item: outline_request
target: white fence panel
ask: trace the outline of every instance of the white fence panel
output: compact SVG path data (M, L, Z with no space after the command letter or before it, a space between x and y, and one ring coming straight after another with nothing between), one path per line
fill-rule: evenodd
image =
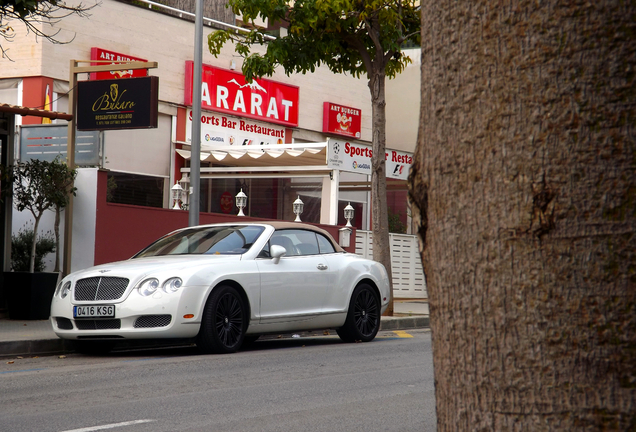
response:
M395 298L427 298L426 283L419 254L418 242L417 237L413 235L395 234L391 233L390 238L393 292ZM373 250L372 233L368 231L356 230L356 253L366 258L373 259Z

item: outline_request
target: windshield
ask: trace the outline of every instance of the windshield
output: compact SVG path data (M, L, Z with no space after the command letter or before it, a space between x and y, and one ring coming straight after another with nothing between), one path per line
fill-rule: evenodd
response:
M247 252L265 228L261 226L212 226L210 227L197 227L183 230L166 236L158 240L132 258L172 255L199 254L242 254Z

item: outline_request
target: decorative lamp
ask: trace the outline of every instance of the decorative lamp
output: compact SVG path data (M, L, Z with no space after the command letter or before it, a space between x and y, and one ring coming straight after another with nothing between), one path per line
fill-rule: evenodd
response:
M354 209L349 202L347 206L344 209L344 218L347 220L346 227L352 227L351 222L351 221L354 217L354 214L355 210Z
M236 196L236 205L239 209L238 217L239 216L246 216L243 212L243 210L246 206L247 200L247 196L241 189L239 193Z
M187 205L189 198L189 192L191 188L189 186L190 179L189 178L188 173L183 173L181 180L179 180L179 184L180 184L183 190L182 193L182 207L183 209L187 209Z
M176 210L180 210L181 208L181 203L184 191L181 185L178 182L171 188L172 198L174 201L174 205L172 209Z
M293 211L296 216L295 222L301 222L300 216L303 212L304 203L300 199L298 195L297 201L296 199L293 203Z

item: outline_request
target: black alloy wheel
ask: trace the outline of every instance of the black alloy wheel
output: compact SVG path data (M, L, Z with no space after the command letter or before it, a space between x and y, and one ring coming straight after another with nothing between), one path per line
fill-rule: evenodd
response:
M360 284L355 289L352 296L349 309L345 323L337 332L341 339L346 342L357 342L355 341L367 342L373 340L379 331L380 323L380 302L376 291L369 284Z
M242 298L235 288L228 286L220 286L214 289L207 302L205 307L200 331L197 337L197 345L202 352L223 354L236 352L242 344L247 326L247 320L246 309Z

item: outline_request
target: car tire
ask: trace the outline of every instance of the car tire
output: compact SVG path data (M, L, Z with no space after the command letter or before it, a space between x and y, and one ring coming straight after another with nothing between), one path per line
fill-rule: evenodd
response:
M82 340L74 340L73 343L73 347L75 351L85 355L104 355L110 353L117 342L105 340L101 341L97 341L91 340L92 341Z
M356 287L351 297L349 308L345 322L342 327L337 329L337 333L342 340L346 342L368 342L374 339L380 327L380 319L381 311L379 298L374 288L368 284L362 283Z
M204 354L223 354L236 352L242 345L247 327L247 310L241 296L235 288L223 284L214 289L208 299L204 308L201 327L195 343Z

